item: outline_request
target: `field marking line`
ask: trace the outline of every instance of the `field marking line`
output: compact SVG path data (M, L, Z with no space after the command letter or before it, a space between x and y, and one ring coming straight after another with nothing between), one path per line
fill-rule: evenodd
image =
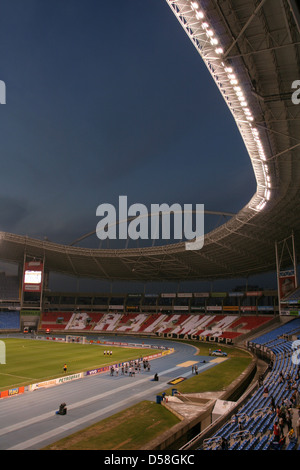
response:
M1 371L0 376L5 376L16 377L26 379L30 379L28 380L36 379L33 377L21 376L13 374L6 373L2 373ZM13 386L10 388L14 388Z

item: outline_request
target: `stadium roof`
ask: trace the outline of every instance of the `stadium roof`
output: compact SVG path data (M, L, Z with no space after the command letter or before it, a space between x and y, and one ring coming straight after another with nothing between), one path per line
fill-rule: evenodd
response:
M250 157L257 184L257 190L247 205L227 222L206 235L203 248L199 250L187 250L184 242L162 246L116 250L108 249L92 249L58 244L0 231L0 259L11 262L23 263L25 254L30 257L44 259L46 270L82 277L120 280L199 280L248 276L259 273L271 271L276 268L275 255L275 242L283 240L294 233L296 252L300 248L300 104L292 102L292 93L296 97L300 85L294 82L300 78L300 14L294 0L231 0L215 1L166 0L174 14L208 68L235 120Z

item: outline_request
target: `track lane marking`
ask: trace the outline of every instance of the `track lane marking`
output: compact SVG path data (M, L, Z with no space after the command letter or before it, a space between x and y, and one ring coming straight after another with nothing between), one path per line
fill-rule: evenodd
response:
M142 379L137 380L133 377L131 382L112 390L109 390L98 395L95 395L92 397L84 399L69 405L67 405L68 410L71 409L75 409L91 403L100 399L122 391L145 382L151 381L149 376ZM45 413L41 415L30 418L19 423L14 424L1 429L0 430L0 436L20 429L27 426L34 424L53 416L57 410L52 410L52 411ZM177 366L161 372L160 371L159 376L172 372L177 369ZM34 393L33 391L29 393Z

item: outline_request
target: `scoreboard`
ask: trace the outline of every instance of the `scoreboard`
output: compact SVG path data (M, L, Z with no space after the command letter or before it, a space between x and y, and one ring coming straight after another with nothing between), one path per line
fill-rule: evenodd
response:
M44 265L43 261L39 260L24 260L22 280L21 308L40 309L42 305L43 290L44 280Z
M24 276L23 281L23 292L42 292L43 276L43 263L40 261L31 261L29 262L25 262Z

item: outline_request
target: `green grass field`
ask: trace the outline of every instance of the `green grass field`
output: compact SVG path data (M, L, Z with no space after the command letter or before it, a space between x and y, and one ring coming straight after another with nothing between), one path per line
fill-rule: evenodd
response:
M106 345L94 344L82 344L55 342L26 339L17 339L9 338L1 340L5 342L6 356L6 364L0 364L0 391L47 380L64 375L63 368L64 364L67 363L67 374L72 374L95 368L139 358L158 351L151 349L134 349L114 346L109 348L112 352L112 356L104 356L104 350L109 349Z

